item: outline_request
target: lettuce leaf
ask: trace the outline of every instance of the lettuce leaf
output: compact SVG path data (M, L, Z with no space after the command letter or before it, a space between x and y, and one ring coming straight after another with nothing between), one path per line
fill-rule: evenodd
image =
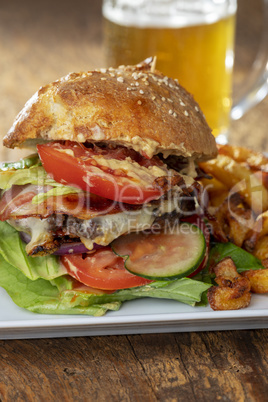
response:
M185 303L193 306L200 301L202 294L211 286L206 284L187 278L177 280L169 282L165 281L154 282L144 286L128 289L120 290L111 294L95 294L77 290L72 288L73 282L70 277L65 276L49 281L42 279L38 279L33 281L28 278L21 272L15 268L0 256L0 284L7 292L16 304L33 312L49 314L84 314L98 316L105 314L109 310L118 310L123 301L147 297L170 299Z
M15 170L20 169L30 168L32 166L37 165L41 165L41 162L38 154L36 153L31 155L30 155L27 157L23 158L18 161L14 162L4 162L0 164L0 171L5 171L15 169Z
M239 247L234 244L229 242L230 243L217 243L212 247L210 251L209 258L207 266L214 265L221 261L223 258L230 257L232 258L236 266L238 273L240 273L246 270L253 269L253 270L258 269L264 268L260 260L251 254Z
M0 171L0 188L5 190L9 189L13 185L20 185L31 184L41 186L51 186L60 189L56 195L60 195L64 194L82 192L79 188L71 186L67 186L63 184L57 182L48 176L44 168L38 164L39 165L34 165L29 168L14 170L15 169ZM46 197L54 194L47 195L47 193L41 193L34 197L35 203L43 201Z
M72 302L72 299L66 304L65 297L65 292L60 293L56 286L53 286L49 281L42 279L38 279L34 281L30 280L21 272L8 263L0 255L0 286L4 288L16 304L21 307L37 313L52 314L84 314L96 316L100 316L104 314L109 310L118 310L120 306L120 303L114 303L99 305L85 305Z
M53 196L59 196L76 193L82 193L83 191L77 188L69 186L63 185L65 186L59 186L52 189L45 193L40 193L33 197L32 199L32 203L34 204L38 204L44 202L48 197Z
M144 286L134 288L119 290L111 294L98 294L86 292L73 287L73 279L66 274L65 269L60 265L58 257L52 255L41 257L30 257L26 254L24 245L18 232L6 222L0 222L0 285L5 289L16 304L33 312L49 314L84 314L98 316L105 314L109 310L118 310L122 302L145 297L171 299L193 306L201 302L203 293L212 285L187 278L171 281L156 281Z
M37 257L31 257L27 256L24 245L17 231L6 222L0 222L0 284L8 293L17 305L34 312L56 314L85 314L97 316L105 314L109 310L117 310L123 301L147 297L171 299L194 306L197 303L201 301L202 294L211 286L202 282L186 278L173 281L158 281L144 286L121 290L111 294L101 294L89 293L73 288L73 282L60 265L57 257L53 256Z
M18 231L12 227L6 222L0 222L0 254L7 263L19 270L28 278L32 280L35 280L39 278L52 279L62 275L66 273L65 269L59 264L58 257L51 255L40 257L31 257L26 254L25 245L21 239Z

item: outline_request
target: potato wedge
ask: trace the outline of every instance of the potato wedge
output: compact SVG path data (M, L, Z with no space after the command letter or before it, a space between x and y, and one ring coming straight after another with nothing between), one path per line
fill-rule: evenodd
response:
M238 246L241 247L248 236L254 225L254 217L251 210L241 195L236 192L222 202L214 213L218 223L229 240Z
M227 257L223 259L219 262L219 263L210 268L210 271L216 275L216 280L218 276L219 277L224 277L228 279L232 279L238 276L239 275L237 271L236 267L232 259L233 258Z
M265 269L253 270L244 271L241 275L246 278L250 281L251 291L251 292L256 293L262 294L264 293L268 293L268 268Z
M261 178L254 174L249 167L243 165L226 155L220 155L215 159L200 163L200 167L207 173L212 175L214 177L230 190L231 194L237 192L245 197L246 200L257 215L268 209L268 191L262 183Z
M268 235L262 237L258 240L254 249L253 252L254 255L261 260L264 260L268 258Z
M262 170L267 168L268 166L268 158L263 154L244 147L234 146L226 144L227 145L220 145L218 146L218 150L219 154L227 155L236 161L240 163L244 163L249 166L252 170Z
M215 286L209 289L207 295L210 306L213 310L236 310L248 307L250 303L251 299L251 293L244 290L247 289L247 282L243 280L247 278L240 278L229 286L223 287Z
M229 256L221 261L215 266L212 269L216 276L215 280L218 286L214 286L209 289L207 294L208 300L210 305L213 310L235 310L247 307L250 303L251 298L250 287L250 281L245 277L243 277L237 272L236 267L233 261Z
M263 249L265 243L267 248L267 242L264 240L262 244L261 238L268 235L268 211L265 211L265 212L259 215L256 220L253 226L251 231L249 231L247 235L243 245L246 250L252 253L258 253L258 249ZM261 259L268 258L266 257L262 257ZM267 251L267 257L268 255L268 249ZM258 245L257 247L257 243L259 243Z

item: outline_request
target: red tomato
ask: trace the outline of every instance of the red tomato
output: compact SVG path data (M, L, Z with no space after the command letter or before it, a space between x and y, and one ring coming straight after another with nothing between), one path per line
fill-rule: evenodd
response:
M124 259L114 254L110 247L105 247L105 248L98 250L93 254L87 254L84 258L84 255L66 255L61 257L61 262L69 273L69 275L88 286L99 289L112 290L122 289L145 285L153 281L151 281L146 279L132 274L125 269L124 264Z
M38 152L43 165L45 169L57 182L74 185L85 191L116 201L133 204L142 204L158 198L162 195L161 189L153 184L156 178L148 167L157 166L163 169L163 176L168 174L166 167L157 157L148 160L135 151L119 146L114 149L97 147L87 148L81 144L68 141L65 142L53 142L46 144L37 145ZM127 159L126 163L119 166L118 161L124 161ZM130 174L133 171L135 173L133 178Z
M204 257L199 267L191 274L187 276L190 278L194 277L197 273L201 272L205 267L207 263L208 259L209 249L210 239L210 235L209 230L204 221L200 216L196 215L194 215L184 220L195 225L201 229L204 235L206 242L206 252Z

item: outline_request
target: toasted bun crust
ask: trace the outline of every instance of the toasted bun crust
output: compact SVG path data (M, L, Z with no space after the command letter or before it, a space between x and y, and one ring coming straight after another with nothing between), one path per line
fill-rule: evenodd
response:
M40 88L27 103L16 119L12 127L4 139L4 145L10 148L26 146L34 140L38 141L43 140L68 140L80 142L99 142L110 141L130 147L149 157L161 152L166 156L173 154L202 160L215 157L217 153L215 141L201 111L191 95L175 81L154 70L152 58L136 66L121 66L116 69L104 69L80 73L72 73L50 84Z

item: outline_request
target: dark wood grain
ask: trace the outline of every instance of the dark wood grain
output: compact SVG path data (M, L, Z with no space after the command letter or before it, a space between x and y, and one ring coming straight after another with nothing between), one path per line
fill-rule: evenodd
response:
M156 401L160 400L171 401L263 401L267 400L268 330L251 331L237 331L189 333L99 337L4 341L0 341L0 396L3 401L23 400L36 401L58 400L65 401L75 400L80 401L94 400L103 401Z
M237 331L93 337L0 341L0 401L181 401L232 401L268 401L268 330L252 330L248 331ZM0 2L0 131L2 137L11 125L14 118L25 102L40 86L72 71L91 69L105 64L101 44L101 0L76 0L76 2L56 0L37 1L32 0ZM236 84L241 83L258 47L258 33L262 12L259 0L240 0L238 18ZM247 145L260 150L268 150L267 136L268 116L268 98L241 119L232 124L230 140L234 143ZM15 151L5 151L1 148L0 159L15 159L20 154Z

